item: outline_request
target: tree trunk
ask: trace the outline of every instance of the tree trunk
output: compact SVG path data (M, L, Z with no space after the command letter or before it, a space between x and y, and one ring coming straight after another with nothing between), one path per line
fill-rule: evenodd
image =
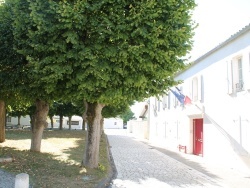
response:
M63 115L60 115L59 124L59 130L62 130L63 128Z
M69 130L71 130L71 122L72 116L70 116L68 117L69 125Z
M30 116L30 120L31 130L33 133L34 123L34 114L32 115L28 115Z
M97 103L87 103L88 105L87 109L85 109L87 112L87 117L88 127L86 139L86 144L85 149L84 158L82 162L82 165L86 167L92 168L96 168L98 167L99 157L99 152L100 136L100 132L101 124L100 126L101 119L102 117L101 112L104 106L104 105Z
M21 119L21 115L18 115L18 122L17 126L19 127L21 125L20 121Z
M49 105L46 101L38 100L37 98L36 103L36 110L33 119L33 128L32 133L31 146L30 151L33 151L40 152L41 147L41 143L42 139L43 131L47 126L47 122L46 121L49 110Z
M4 101L0 100L0 143L4 142L5 140L5 120L6 116L5 103Z
M53 126L53 116L49 116L51 124L51 129L55 128Z
M82 125L82 130L85 130L86 128L85 124L86 126L86 122L83 118Z

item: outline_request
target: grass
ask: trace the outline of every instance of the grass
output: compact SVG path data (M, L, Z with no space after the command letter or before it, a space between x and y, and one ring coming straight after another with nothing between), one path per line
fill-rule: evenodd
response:
M0 157L4 157L8 156L13 157L14 161L10 163L0 163L0 168L12 173L15 175L21 173L25 173L29 174L30 180L30 184L35 188L73 188L77 187L88 188L93 188L106 176L109 169L109 163L107 157L106 137L102 136L100 144L99 168L95 169L90 169L81 167L81 163L83 156L85 144L86 131L71 131L65 130L61 131L57 130L49 131L48 130L44 131L41 150L41 153L37 152L29 152L31 133L29 130L6 130L6 141L0 144ZM84 179L88 176L88 180Z

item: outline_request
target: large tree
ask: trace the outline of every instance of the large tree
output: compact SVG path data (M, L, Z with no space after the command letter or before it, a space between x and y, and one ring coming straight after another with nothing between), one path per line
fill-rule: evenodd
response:
M36 74L32 74L32 78L40 77L33 82L40 86L40 92L52 93L55 89L58 91L63 90L63 96L85 100L88 129L86 148L83 162L85 166L93 168L98 166L99 143L101 113L104 105L113 105L136 100L142 100L153 95L161 94L169 87L176 84L172 76L184 67L183 58L191 48L191 38L193 34L193 24L191 20L191 11L195 5L194 0L144 0L140 1L124 0L113 1L109 0L97 0L87 1L81 0L61 1L19 0L14 9L16 17L14 23L15 28L14 35L19 44L18 52L25 56Z
M11 2L0 4L0 110L0 142L3 142L5 139L5 126L6 106L10 104L15 104L17 99L21 97L19 90L20 88L24 88L23 80L25 80L26 76L26 67L27 62L24 57L18 53L14 49L14 45L15 41L13 35L13 28L12 24L13 20L12 18L13 12L12 10L13 4L12 0ZM19 101L22 102L24 101Z

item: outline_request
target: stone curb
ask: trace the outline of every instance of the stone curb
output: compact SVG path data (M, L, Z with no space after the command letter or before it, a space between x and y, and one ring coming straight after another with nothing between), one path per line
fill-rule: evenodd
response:
M0 163L5 163L14 161L13 160L13 158L11 157L0 157Z
M100 181L98 185L97 184L96 188L111 188L111 184L112 180L116 178L117 176L117 172L113 157L110 149L111 147L109 143L107 135L105 133L107 145L107 155L110 167L109 172L108 170L108 175Z

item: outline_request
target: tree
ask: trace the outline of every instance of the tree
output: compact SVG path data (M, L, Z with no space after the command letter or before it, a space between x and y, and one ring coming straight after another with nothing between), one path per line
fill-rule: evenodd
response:
M41 147L41 142L43 131L47 126L47 122L46 121L49 109L50 103L58 98L63 90L64 85L59 83L58 79L53 79L53 75L51 75L48 69L46 78L47 76L52 82L47 82L42 75L41 76L39 70L37 67L41 66L46 69L49 68L40 63L40 59L49 58L47 53L42 52L40 47L35 45L39 41L41 45L47 42L45 37L43 42L39 37L33 36L33 42L32 39L32 30L36 30L35 22L40 20L33 20L32 17L31 5L37 2L35 2L31 2L24 0L9 0L13 5L11 10L12 12L11 17L13 29L12 35L14 36L14 48L17 53L21 56L25 57L27 63L25 73L27 78L23 82L24 87L20 89L23 98L29 98L32 103L36 109L32 118L32 131L31 146L30 151L34 151L39 152ZM35 66L34 64L34 60L38 62ZM44 16L52 16L54 15L47 14ZM50 68L54 69L52 66Z
M56 109L55 102L53 102L50 106L49 112L48 115L50 119L51 123L51 127L53 130L54 127L53 116L56 115Z
M104 118L119 117L120 117L127 112L130 108L129 106L134 104L134 102L130 102L132 103L127 103L111 106L105 106L102 111L102 116L103 118L101 120L101 130L103 130L104 124L103 126L104 120Z
M63 128L63 122L64 110L64 106L62 102L54 102L54 105L53 103L55 110L55 115L58 115L59 117L59 130L62 130Z
M16 99L20 97L20 93L19 89L26 87L23 82L26 78L26 72L25 74L27 62L23 56L19 54L14 50L14 46L15 42L13 35L12 15L13 15L12 7L14 6L13 1L6 0L6 2L0 5L0 89L1 87L0 94L0 107L1 111L0 116L0 142L3 142L5 139L5 123L6 109L5 107L9 104L15 104ZM21 103L23 101L18 101Z
M5 110L6 112L5 108L5 104L3 100L2 102L0 99L0 143L1 143L5 141Z
M119 116L122 120L123 118L123 123L126 124L127 124L128 121L135 118L134 115L134 114L129 107L127 110L126 108L126 111Z
M28 114L30 105L27 101L25 104L24 100L22 104L19 99L19 101L18 101L18 97L17 100L18 102L16 102L13 104L12 103L10 107L9 105L8 115L14 117L18 117L18 124L16 125L20 126L21 115L22 116L26 116Z
M59 129L62 130L62 124L63 116L68 116L69 120L68 121L69 125L69 129L71 129L71 122L72 116L77 114L78 112L77 106L76 106L71 102L61 102L63 103L58 102L54 102L55 114L60 116L60 124Z
M71 102L67 102L69 103L65 103L64 106L64 114L66 117L67 115L69 119L68 120L69 126L69 130L71 130L71 122L72 116L77 114L78 111L77 106L76 106Z
M25 56L36 74L31 75L35 82L40 88L40 92L44 90L49 97L55 90L59 91L63 90L62 96L85 100L88 125L86 148L83 163L86 167L94 168L98 166L99 143L101 113L104 106L115 105L136 100L140 101L153 95L161 94L168 88L177 83L172 76L184 67L183 58L191 48L193 31L193 24L191 20L191 11L195 5L194 0L163 0L139 1L123 0L119 1L101 0L84 1L80 0L62 1L19 0L15 7L14 35L19 47L18 52Z
M82 125L82 130L85 130L86 129L85 125L86 127L86 115L85 111L86 113L85 107L86 109L86 103L82 100L74 100L73 103L76 108L76 115L81 116L83 120Z

